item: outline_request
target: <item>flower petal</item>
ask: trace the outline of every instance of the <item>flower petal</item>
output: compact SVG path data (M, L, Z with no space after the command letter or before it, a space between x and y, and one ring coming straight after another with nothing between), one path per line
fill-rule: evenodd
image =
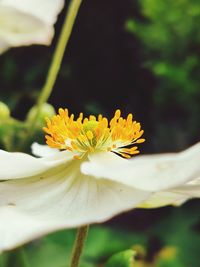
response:
M145 201L139 205L139 208L155 208L164 206L168 205L172 205L177 206L181 205L188 200L194 198L199 198L200 196L200 177L198 178L178 187L174 188L170 191L163 191L154 193Z
M179 186L200 176L200 143L199 143L185 151L178 153L136 157L134 160L126 160L115 155L110 152L105 153L91 154L89 156L89 161L82 164L81 170L84 174L93 175L97 178L104 178L123 183L130 186L144 190L155 191L163 190Z
M133 208L140 202L145 200L150 194L140 190L134 189L119 183L103 179L98 180L93 177L84 175L79 172L80 162L74 161L71 165L59 172L43 179L41 177L13 180L0 183L0 240L0 250L8 250L38 237L42 235L59 229L76 227L87 224L102 222L117 214Z
M56 154L48 157L46 158L36 158L27 154L23 153L15 152L8 152L1 150L0 151L0 180L16 179L19 178L30 177L44 173L49 171L53 168L58 167L62 168L62 166L68 163L72 160L73 160L73 153L67 151L63 151Z
M64 5L64 0L42 0L42 3L41 0L1 0L1 5L2 5L14 8L20 11L36 17L42 20L51 25L55 23L56 21L57 15L62 9Z
M51 148L47 145L42 145L35 142L31 146L32 154L36 155L34 156L42 157L46 157L50 156L55 155L60 152L59 149L53 148Z
M0 40L0 54L1 54L6 51L9 47L9 43L5 40L4 41L1 37Z
M138 208L156 208L165 206L169 205L178 206L182 204L190 198L184 194L172 192L162 191L164 192L158 192L154 193L146 200L140 204L139 203Z
M191 198L200 197L200 177L190 182L175 188L172 190L175 192L186 195L188 197L186 198Z
M22 12L16 9L9 7L0 5L1 26L0 31L1 49L2 51L6 49L6 45L15 47L23 45L30 45L34 43L37 44L46 44L46 45L50 44L50 41L53 36L54 30L50 26L45 24L45 22L36 17L30 15ZM12 20L8 19L12 16Z
M42 3L38 0L2 0L0 3L0 15L1 19L0 36L0 53L12 46L16 47L16 46L36 44L42 44L49 45L53 36L54 32L53 25L55 23L57 15L63 7L64 1L62 0L43 0Z

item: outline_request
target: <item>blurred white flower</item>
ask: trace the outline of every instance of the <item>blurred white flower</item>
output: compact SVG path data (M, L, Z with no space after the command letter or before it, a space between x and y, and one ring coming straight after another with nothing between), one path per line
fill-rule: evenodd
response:
M25 46L33 44L40 44L49 45L51 41L54 34L54 30L53 26L56 21L58 13L60 12L64 5L64 0L4 0L0 0L0 54L2 53L10 47Z
M139 152L135 144L145 141L140 137L143 133L139 123L133 121L130 113L125 120L120 115L120 110L116 111L115 115L109 123L100 114L97 120L94 116L83 119L82 113L76 121L73 115L69 116L67 110L59 109L59 115L47 120L47 125L44 129L47 134L46 138L48 146L44 146L34 143L32 147L33 153L42 158L38 158L22 153L12 153L0 151L0 181L0 250L10 249L50 232L61 229L77 227L88 224L103 222L120 213L140 206L145 207L159 206L172 204L180 200L180 196L184 198L199 196L199 190L193 190L194 184L199 183L200 171L200 143L187 150L177 154L146 156L137 157L133 159L125 159Z

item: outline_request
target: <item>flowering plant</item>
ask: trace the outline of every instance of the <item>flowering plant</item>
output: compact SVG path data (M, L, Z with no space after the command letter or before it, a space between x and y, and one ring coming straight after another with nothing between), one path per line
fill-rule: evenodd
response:
M74 121L74 115L69 115L67 110L60 109L58 115L54 115L52 119L47 119L47 125L44 129L48 146L35 143L32 146L32 151L38 158L22 153L0 151L1 160L0 165L1 170L0 179L4 180L0 184L1 203L0 212L1 219L0 224L1 239L0 244L0 250L9 249L52 231L65 228L72 228L105 221L117 214L136 207L149 208L172 204L177 205L191 198L199 196L200 154L200 143L187 150L176 154L141 156L131 159L126 159L140 152L136 145L146 141L141 137L143 133L139 122L134 121L130 113L125 120L118 109L109 123L107 119L101 115L97 118L92 115L88 118L83 119L83 113L79 115L78 119ZM8 167L12 164L12 168Z
M37 99L36 103L27 114L25 122L12 118L9 107L0 101L0 142L4 144L6 149L0 151L0 252L4 252L19 246L44 235L62 229L78 228L71 259L70 267L78 267L83 247L87 234L89 225L104 222L121 213L138 208L155 208L170 205L178 206L189 199L200 196L200 147L199 143L181 152L165 154L145 155L138 155L140 144L145 141L140 123L135 120L132 114L123 117L119 108L115 111L114 115L110 120L100 114L86 117L81 112L77 118L66 109L59 108L57 115L54 109L47 101L52 91L60 69L64 53L82 0L71 0L68 7L61 32L50 66L46 81ZM34 44L50 44L54 32L53 25L64 4L64 0L25 0L1 0L0 5L1 22L0 37L0 54L11 47ZM129 267L134 263L136 254L135 249L129 249L114 255L104 267L124 264ZM169 252L174 260L176 256L176 248L172 246L160 251L152 262L157 264L157 260L162 260ZM37 144L34 140L39 140L36 136L44 124L44 114L46 118L46 126L42 128L45 133L46 145ZM33 139L34 141L31 147L33 156L27 153L14 151L26 151ZM26 259L22 265L27 266Z

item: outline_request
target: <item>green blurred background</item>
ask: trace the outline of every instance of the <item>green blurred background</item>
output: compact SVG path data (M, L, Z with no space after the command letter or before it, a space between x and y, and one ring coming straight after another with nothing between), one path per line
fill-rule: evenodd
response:
M199 140L200 116L200 0L135 0L113 1L84 0L81 8L65 55L60 73L53 92L49 101L55 108L66 107L73 113L77 114L82 111L87 115L91 113L95 114L102 113L110 118L116 109L120 108L125 116L130 112L134 114L136 120L141 122L145 131L146 142L141 147L141 153L153 153L173 151L179 151L186 148ZM113 254L136 245L143 246L142 258L151 265L139 265L137 266L182 267L200 267L200 200L191 200L180 208L169 207L152 210L136 210L120 216L101 226L93 227L87 244L82 267L103 266L105 261ZM51 47L35 46L11 49L0 57L1 80L0 85L0 100L4 102L10 107L12 116L21 120L25 120L28 112L35 102L46 77L47 72L64 17L64 10L56 25L56 35ZM4 255L1 259L1 266L21 267L20 258L27 257L31 266L38 267L63 267L67 261L74 232L65 231L45 238L23 248ZM10 138L14 144L16 139L15 133L22 130L19 125L13 132L12 126L0 123L0 144L2 148L13 150L13 146L9 148ZM42 133L39 129L33 139L44 142ZM174 248L168 251L167 247ZM166 253L160 253L166 249Z

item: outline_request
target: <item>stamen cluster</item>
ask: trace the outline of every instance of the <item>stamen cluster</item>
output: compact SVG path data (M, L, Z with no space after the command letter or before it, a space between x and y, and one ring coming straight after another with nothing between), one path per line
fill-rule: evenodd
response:
M133 120L133 115L129 114L126 119L122 118L120 109L116 110L114 117L108 122L108 119L99 114L98 118L92 115L83 119L83 113L80 113L78 118L74 120L74 114L69 115L68 110L60 108L58 114L54 116L50 119L46 118L47 127L43 128L46 133L46 142L50 147L55 148L68 150L77 152L77 158L82 157L86 152L103 151L112 151L126 158L129 158L135 154L139 153L138 147L134 145L145 141L146 139L140 138L144 132L141 128L141 124Z

